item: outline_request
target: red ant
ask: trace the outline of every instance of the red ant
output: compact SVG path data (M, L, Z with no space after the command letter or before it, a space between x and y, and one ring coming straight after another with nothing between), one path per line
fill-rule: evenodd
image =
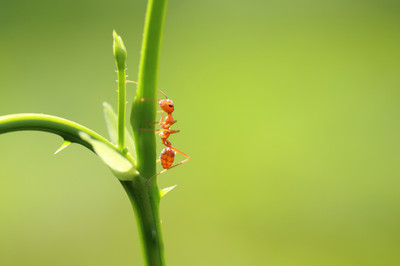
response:
M172 168L182 164L188 161L191 158L186 154L172 146L170 141L168 139L170 135L181 131L177 130L173 130L169 128L178 121L173 119L172 113L174 110L174 106L172 100L168 99L166 94L160 90L157 90L167 98L160 101L159 99L158 104L162 110L156 112L162 112L161 118L159 122L154 122L160 125L161 129L155 131L160 135L161 139L161 143L167 147L162 150L160 157L161 164L164 169L158 173L149 178L147 182L148 187L150 185L150 181L156 176L161 174ZM178 163L174 165L173 164L176 152L181 154L187 158ZM168 113L165 119L164 121L164 113ZM144 97L141 101L145 101ZM126 82L136 83L131 81Z
M155 176L163 173L170 169L186 162L191 158L188 155L179 150L174 147L172 147L170 142L168 139L171 134L181 132L178 130L171 130L170 127L171 126L178 121L173 119L172 113L174 110L174 106L172 100L168 99L166 94L160 90L157 90L161 93L167 98L162 100L161 99L158 103L162 110L161 112L163 113L159 123L159 125L163 128L160 130L161 142L167 147L162 150L160 158L162 166L163 166L164 170L155 175ZM175 153L176 152L180 153L187 158L178 163L174 165L172 165L174 161ZM163 120L165 111L167 113L167 117ZM149 183L154 176L149 179L148 183Z

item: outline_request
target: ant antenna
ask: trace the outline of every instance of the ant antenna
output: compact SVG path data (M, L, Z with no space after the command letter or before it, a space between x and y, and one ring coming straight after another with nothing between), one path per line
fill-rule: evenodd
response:
M158 89L158 91L166 97L166 99L168 99L167 95L165 93Z
M132 83L137 84L139 83L134 81L128 80L125 81L128 83ZM166 99L168 99L167 95L165 93L158 89L159 92L164 95Z

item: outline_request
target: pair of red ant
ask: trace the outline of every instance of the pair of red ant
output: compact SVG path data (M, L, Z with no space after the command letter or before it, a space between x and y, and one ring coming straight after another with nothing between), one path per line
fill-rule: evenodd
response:
M159 101L158 99L158 104L162 110L156 112L161 112L162 114L161 118L159 122L154 122L160 125L161 129L156 130L156 134L157 132L161 138L161 143L166 146L162 151L160 157L161 164L164 169L150 178L147 183L149 185L151 180L156 176L161 174L172 168L182 164L188 161L191 158L186 154L172 146L170 141L168 139L170 135L181 131L171 129L169 128L178 121L173 119L172 113L174 110L174 106L172 100L168 99L166 94L160 90L157 90L167 98ZM187 158L174 165L173 164L176 152L181 154ZM164 120L164 114L167 113L167 115ZM126 81L133 83L138 83L131 81ZM140 100L144 101L147 99L142 99Z

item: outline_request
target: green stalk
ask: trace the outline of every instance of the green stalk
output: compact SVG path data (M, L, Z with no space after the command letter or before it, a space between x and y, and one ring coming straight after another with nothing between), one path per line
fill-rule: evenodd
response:
M140 129L150 129L154 130L155 126L149 123L156 121L156 116L157 96L159 61L162 35L165 13L167 4L167 0L149 0L148 5L143 39L141 57L139 69L138 86L136 96L133 102L131 117L131 122L133 129L136 146L137 160L137 166L139 171L144 177L149 178L156 173L156 141L154 132L142 130ZM156 184L156 178L154 178L151 184Z
M115 31L113 33L114 40L113 45L113 49L114 55L116 59L116 63L118 76L118 140L117 147L122 151L125 147L125 130L126 108L126 62L127 52L123 42L120 36L119 37Z
M156 140L154 132L155 126L151 122L156 121L157 94L159 61L163 27L167 3L167 0L149 0L147 9L139 70L138 85L136 96L133 101L131 115L131 123L133 130L134 141L136 146L136 163L137 169L141 176L130 182L121 182L125 189L132 203L133 208L135 212L139 232L142 242L142 249L144 264L150 266L161 266L165 265L165 259L164 248L161 229L161 222L159 212L160 194L155 177L148 186L147 181L156 174Z
M141 244L144 264L148 266L166 266L165 261L164 246L162 237L161 222L159 211L160 194L157 186L148 187L146 179L138 177L131 181L120 181L128 195L134 210Z
M42 131L56 134L71 142L79 143L93 151L92 145L80 137L79 133L84 132L94 139L104 143L111 148L116 149L115 146L102 136L91 130L79 124L69 120L54 116L41 114L29 113L17 114L2 116L0 118L0 134L17 131Z

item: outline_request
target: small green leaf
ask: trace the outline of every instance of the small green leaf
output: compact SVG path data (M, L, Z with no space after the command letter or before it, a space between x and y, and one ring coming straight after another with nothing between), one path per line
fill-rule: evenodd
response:
M56 155L57 154L61 151L67 147L71 144L71 142L67 140L64 140L64 142L62 144L57 150L54 154Z
M117 116L116 114L109 103L105 102L103 102L103 107L106 124L111 142L116 145L118 140L118 133L117 120Z
M175 186L168 187L160 190L160 198L164 197L165 195L177 186L178 185L173 185Z
M82 139L88 142L92 145L95 152L102 160L113 172L121 181L126 181L133 180L135 176L138 176L139 174L136 170L134 164L126 158L120 153L115 149L113 149L104 143L91 138L88 134L81 132L79 134Z
M126 66L126 62L127 52L121 37L115 32L115 29L113 32L113 39L114 37L113 46L113 50L116 61L117 67L119 69L124 69L125 71Z
M118 119L117 115L114 111L110 104L106 102L103 102L104 113L107 127L110 138L112 143L116 145L118 140ZM134 142L132 137L130 133L126 127L125 128L125 137L126 135L125 143L128 150L131 155L134 156L136 155Z

